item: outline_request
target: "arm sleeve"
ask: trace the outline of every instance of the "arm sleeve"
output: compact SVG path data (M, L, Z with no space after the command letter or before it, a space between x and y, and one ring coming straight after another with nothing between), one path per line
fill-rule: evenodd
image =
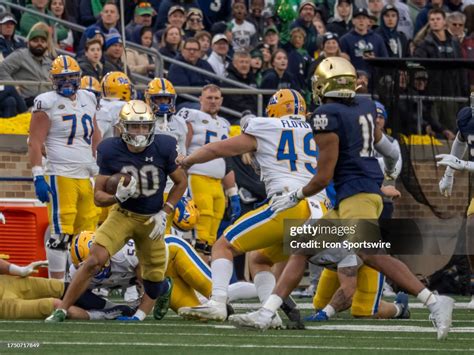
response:
M462 159L464 156L467 149L467 144L465 141L461 141L460 138L460 132L458 132L451 148L451 152L450 153L460 159Z
M384 163L387 171L393 171L398 161L400 154L399 148L397 150L396 144L391 142L384 134L380 140L380 141L375 144L375 148L379 153L383 155Z

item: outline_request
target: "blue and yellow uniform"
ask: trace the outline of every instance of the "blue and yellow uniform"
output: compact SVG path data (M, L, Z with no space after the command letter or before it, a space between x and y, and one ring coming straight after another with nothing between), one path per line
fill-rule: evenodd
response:
M474 161L474 120L472 116L472 107L464 107L458 112L457 117L457 124L459 131L463 139L467 142L468 148L468 152L469 161ZM474 198L472 198L468 208L467 215L469 216L474 214Z
M166 266L166 249L163 240L150 240L149 235L154 225L143 225L151 216L157 213L163 208L163 193L166 183L167 176L176 170L176 140L172 137L160 134L155 136L154 141L140 153L133 153L127 148L127 144L120 138L108 138L98 146L98 163L100 170L99 174L109 176L119 172L131 174L137 181L137 195L112 208L106 220L96 232L95 243L105 247L111 256L117 253L123 246L129 238L134 239L142 270L143 279L156 282L163 280Z

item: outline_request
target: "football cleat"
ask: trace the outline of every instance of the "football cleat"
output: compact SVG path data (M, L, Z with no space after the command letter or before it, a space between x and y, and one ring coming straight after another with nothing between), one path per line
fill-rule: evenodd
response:
M128 317L132 316L135 312L131 307L123 305L119 305L104 309L102 311L104 314L104 319L109 320L113 320L123 316L128 316Z
M408 296L406 293L402 292L398 292L396 296L395 301L394 303L401 307L401 313L395 318L400 319L409 319L410 317L410 311L408 301Z
M129 304L134 304L140 297L138 292L136 286L131 286L126 289L126 290L123 297L124 301L128 303Z
M293 118L298 118L304 121L306 114L306 103L302 95L295 90L289 89L281 89L274 94L270 99L268 104L266 108L266 117L282 118L290 116Z
M282 327L282 322L280 318L277 313L274 313L267 309L263 307L256 311L243 314L233 315L229 317L229 322L234 325L241 328L256 329L264 331L270 328L273 329L278 329Z
M136 316L121 316L117 318L116 319L116 320L121 321L133 322L137 322L141 320Z
M67 316L67 314L66 310L57 308L49 317L48 316L45 320L46 323L57 323L64 322Z
M319 311L304 318L305 321L314 322L322 322L330 320L325 311L321 310L319 310Z
M438 301L428 306L431 313L429 317L433 324L437 330L437 340L443 340L447 338L451 326L452 320L452 314L454 305L454 301L452 298L445 296L436 296Z
M153 309L153 315L155 319L159 320L163 319L166 314L168 311L170 303L170 299L174 284L172 279L169 277L167 277L168 285L168 289L166 293L158 297L155 303L155 305Z
M199 306L191 307L181 307L178 311L178 315L179 315L186 319L209 320L223 321L227 319L227 307L225 303L218 302L211 299L206 303Z

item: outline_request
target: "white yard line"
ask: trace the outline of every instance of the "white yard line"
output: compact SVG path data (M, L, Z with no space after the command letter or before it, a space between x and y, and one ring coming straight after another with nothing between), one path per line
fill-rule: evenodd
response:
M255 309L259 308L259 304L257 303L232 303L232 307L235 309ZM298 299L295 299L299 309L307 310L308 309L312 310L314 308L312 303L304 302L298 302ZM410 302L409 304L410 308L415 309L427 309L422 303L416 302L412 303ZM454 308L457 309L467 309L468 302L456 302ZM474 314L474 309L473 312Z

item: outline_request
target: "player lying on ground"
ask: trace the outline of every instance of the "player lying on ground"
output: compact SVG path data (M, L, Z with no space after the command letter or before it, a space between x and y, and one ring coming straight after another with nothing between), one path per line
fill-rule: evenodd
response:
M315 99L324 103L314 112L314 138L319 148L318 172L307 185L284 195L273 197L271 209L276 212L292 208L300 203L300 201L320 192L333 180L336 188L337 208L324 215L323 220L351 219L368 220L377 220L382 210L382 200L379 191L384 178L374 154L374 147L384 156L386 173L389 177L393 172L399 155L389 141L374 124L373 120L376 115L376 106L370 99L355 97L356 83L356 72L351 63L343 58L331 57L322 61L316 69L313 81L313 94ZM381 272L403 289L414 295L429 308L432 320L437 329L438 340L446 338L450 328L454 301L448 297L435 295L422 284L401 261L385 254L369 255L361 250L357 253L366 264ZM242 315L233 315L228 319L236 323L259 329L267 329L272 324L276 311L285 299L299 283L304 273L309 256L297 253L291 256L272 294L258 311Z

